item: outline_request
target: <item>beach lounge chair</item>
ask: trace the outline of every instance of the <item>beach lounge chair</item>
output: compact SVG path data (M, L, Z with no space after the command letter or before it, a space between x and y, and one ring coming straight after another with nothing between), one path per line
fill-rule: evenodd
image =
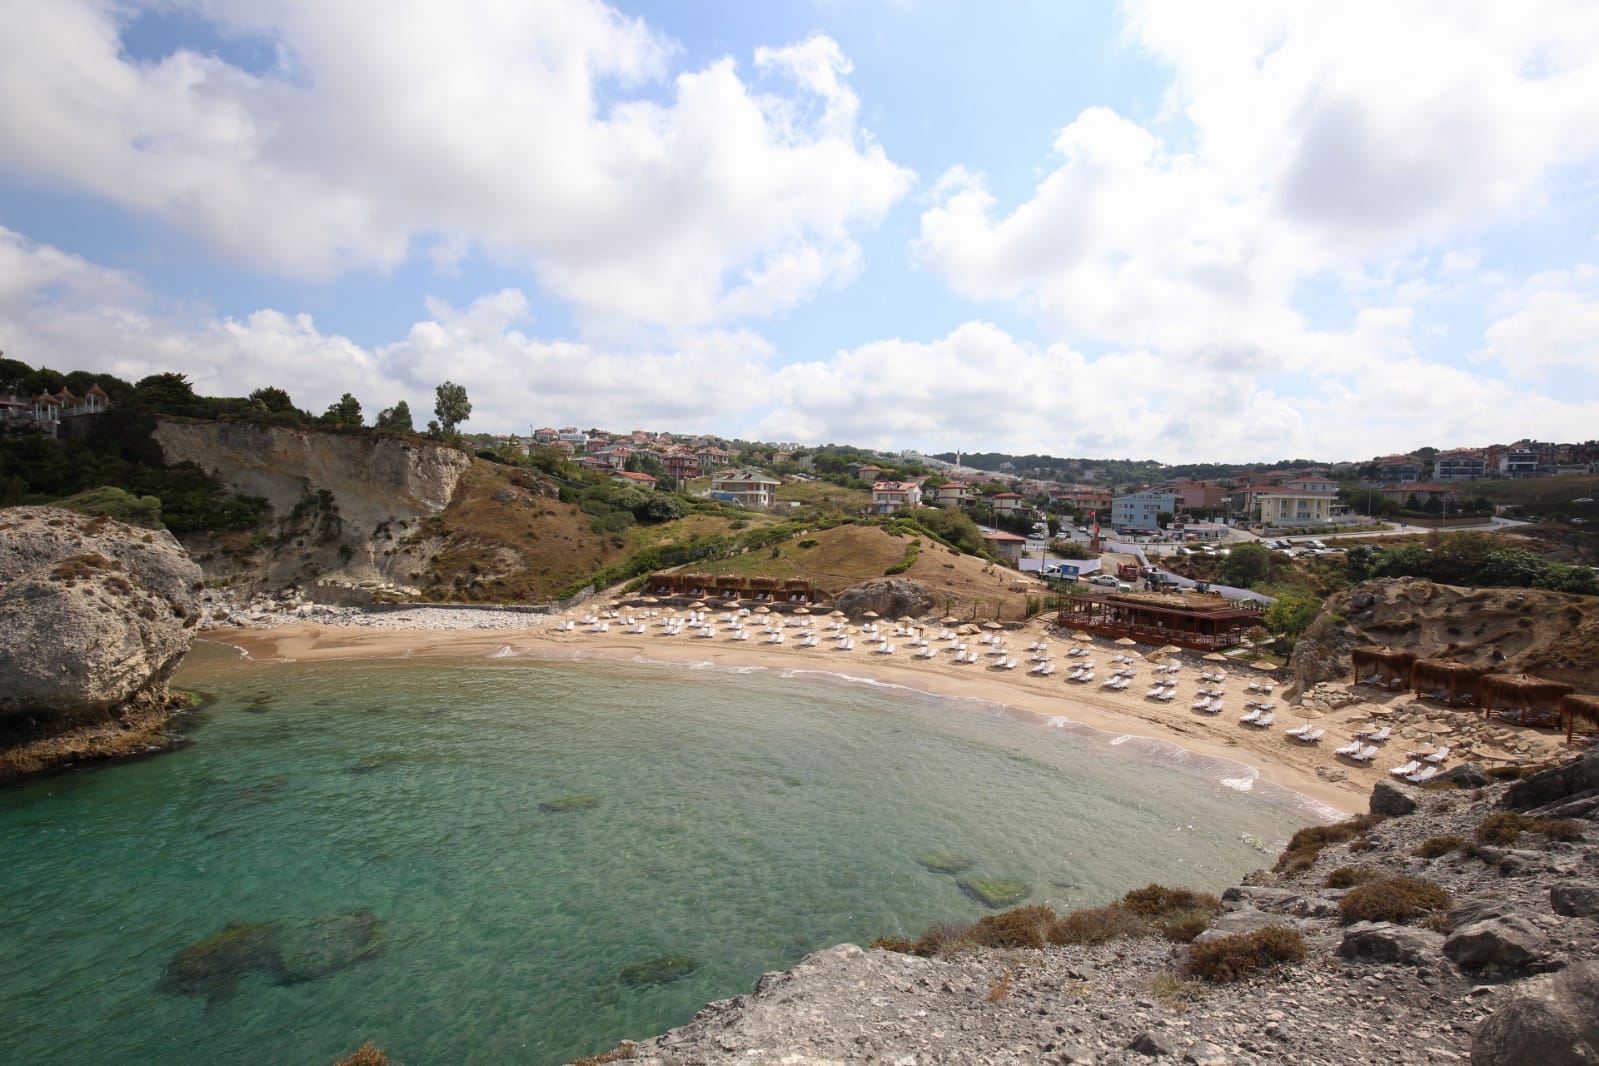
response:
M1159 699L1164 691L1163 687L1158 685L1150 688L1144 695L1145 699Z
M1308 735L1312 728L1311 724L1308 722L1300 726L1290 729L1284 731L1284 736L1289 738L1298 739L1304 735ZM1248 706L1255 706L1251 704Z
M1384 742L1392 736L1393 731L1391 726L1385 725L1376 732L1369 735L1367 739L1371 742L1376 743Z
M1191 710L1201 711L1205 711L1209 709L1210 701L1208 697L1202 697L1194 701L1191 705Z
M1334 750L1334 754L1338 756L1353 756L1360 751L1361 745L1360 740L1354 740Z
M1407 777L1423 768L1423 763L1413 759L1402 765L1391 768L1389 772L1392 776L1399 777Z
M1270 728L1274 723L1275 717L1274 712L1268 711L1262 711L1253 724L1259 728L1264 729Z
M1316 743L1325 736L1325 728L1316 728L1300 735L1297 739L1305 743Z
M1020 661L1013 657L1011 657L1004 660L1003 667L1008 670L1013 670L1017 668Z
M1426 766L1415 772L1406 776L1406 780L1414 784L1423 784L1439 774L1441 770L1436 766Z
M1260 717L1260 712L1257 708L1249 711L1239 718L1239 722L1243 724L1253 724L1257 722Z
M1445 761L1448 757L1451 751L1449 747L1445 746L1438 749L1429 755L1423 756L1423 760L1429 764L1438 765Z
M1056 667L1052 661L1045 664L1045 669L1041 672L1043 676L1051 676L1055 673Z
M1372 744L1366 746L1349 756L1353 760L1364 763L1369 762L1377 755L1380 749L1377 745Z
M1224 701L1219 697L1212 700L1209 711L1213 715L1217 715L1223 713L1226 708Z

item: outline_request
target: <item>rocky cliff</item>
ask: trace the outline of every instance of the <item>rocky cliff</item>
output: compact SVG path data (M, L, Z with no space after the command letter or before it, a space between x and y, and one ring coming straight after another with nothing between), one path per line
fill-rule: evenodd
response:
M192 463L240 494L264 497L272 506L272 529L243 545L225 538L201 538L191 545L212 578L256 586L282 586L333 573L348 581L381 583L414 566L393 549L418 520L444 511L473 460L460 449L418 439L232 423L162 420L154 435L168 464Z
M1470 588L1442 585L1420 578L1387 578L1368 581L1330 597L1292 653L1298 692L1304 692L1323 680L1349 679L1351 668L1350 649L1358 645L1385 644L1431 658L1444 658L1493 668L1495 672L1523 672L1578 685L1583 692L1599 687L1599 598L1528 588Z
M1105 931L1099 942L1052 947L1024 946L1055 918L1041 907L1005 912L984 933L1015 946L963 946L922 955L844 945L814 954L789 971L764 975L751 994L710 1004L689 1025L609 1054L651 1066L817 1066L840 1063L959 1064L1088 1063L1117 1066L1165 1061L1203 1066L1292 1063L1308 1066L1471 1062L1476 1066L1575 1066L1599 1059L1599 751L1506 787L1464 766L1425 789L1379 784L1366 817L1297 834L1275 866L1226 891L1206 929L1189 945L1151 934L1111 907L1065 923L1074 931ZM935 927L921 942L963 943L950 927ZM1129 893L1147 905L1155 892Z
M163 717L167 680L187 651L199 616L198 587L203 574L171 534L53 507L18 507L0 510L0 699L0 744L7 747L48 737L85 722L128 721L136 711L143 730ZM32 756L0 761L0 773L39 768Z

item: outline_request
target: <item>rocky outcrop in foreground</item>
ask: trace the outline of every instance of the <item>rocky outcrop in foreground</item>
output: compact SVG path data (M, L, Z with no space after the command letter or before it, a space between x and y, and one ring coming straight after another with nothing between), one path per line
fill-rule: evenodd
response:
M59 508L18 507L0 510L0 696L0 732L11 739L44 737L85 721L105 721L134 709L162 711L166 700L166 682L190 646L199 613L197 588L202 572L170 534Z
M1211 983L1182 976L1193 948L1146 935L1087 948L973 949L942 959L844 945L813 954L789 971L764 975L751 994L711 1004L688 1025L612 1054L654 1066L863 1063L912 1064L1089 1063L1111 1066L1165 1062L1210 1066L1249 1064L1472 1063L1476 1066L1575 1066L1599 1059L1599 751L1506 788L1463 766L1435 788L1380 784L1372 797L1373 816L1331 831L1318 827L1299 835L1277 865L1284 873L1259 872L1223 894L1223 910L1195 944L1277 924L1303 936L1306 957L1231 983ZM1395 907L1387 920L1353 920L1397 899L1415 907ZM1397 892L1395 876L1432 886Z

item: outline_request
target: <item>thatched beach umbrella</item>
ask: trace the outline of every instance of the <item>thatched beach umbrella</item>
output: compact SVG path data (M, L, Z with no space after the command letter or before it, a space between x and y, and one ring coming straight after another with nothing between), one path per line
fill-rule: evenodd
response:
M1082 642L1093 642L1093 635L1080 630L1073 633L1073 639Z
M1225 655L1215 652L1205 654L1202 658L1206 661L1225 663L1229 661Z
M1568 694L1562 698L1558 709L1566 726L1566 741L1570 743L1579 723L1587 727L1580 731L1588 734L1599 733L1599 696L1580 694Z
M829 613L829 617L837 619L848 617L843 611L835 609Z
M867 610L861 617L874 620L880 618L880 616L876 611Z
M941 621L942 624L947 625L954 625L959 623L959 619L951 615L946 615Z
M1558 720L1560 701L1575 690L1571 685L1523 674L1512 675L1490 674L1479 679L1478 690L1486 717L1505 709L1516 710L1515 720L1524 725L1535 724L1554 725Z
M1273 671L1277 669L1277 664L1264 660L1256 660L1249 664L1252 668L1263 671Z
M642 598L640 602L647 604L655 604L659 602L658 598L653 596L647 596Z
M695 610L703 610L707 608L706 603L697 599L693 604L690 605L690 609Z
M760 614L769 614L770 610L767 606L762 605L755 608L755 613Z
M1476 701L1477 685L1479 679L1489 672L1489 668L1443 659L1417 659L1410 666L1410 685L1417 695L1442 699L1451 704L1470 704Z
M1157 650L1156 654L1165 655L1179 654L1183 651L1180 647L1168 644Z
M793 613L799 615L809 615L811 612L807 607L801 606L797 608Z
M990 630L999 630L1003 628L997 621L989 621L984 624L983 628Z
M1128 637L1117 638L1115 642L1117 645L1129 647L1137 645L1137 641Z

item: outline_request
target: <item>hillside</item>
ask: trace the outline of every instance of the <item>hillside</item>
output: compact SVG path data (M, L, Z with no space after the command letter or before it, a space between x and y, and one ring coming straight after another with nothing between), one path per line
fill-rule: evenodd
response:
M1599 598L1527 588L1469 588L1438 584L1418 578L1387 578L1368 581L1330 597L1294 650L1293 663L1301 692L1320 681L1350 677L1352 647L1384 644L1429 658L1445 658L1509 673L1527 673L1576 685L1580 691L1599 691Z

